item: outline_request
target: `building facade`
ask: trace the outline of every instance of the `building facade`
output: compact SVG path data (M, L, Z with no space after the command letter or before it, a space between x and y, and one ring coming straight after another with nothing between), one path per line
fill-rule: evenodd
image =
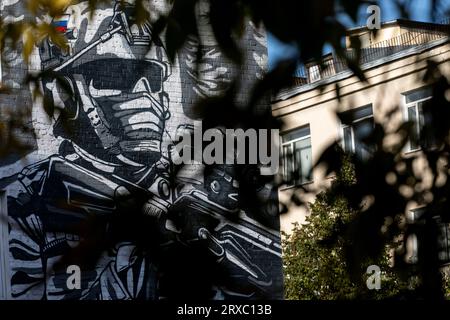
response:
M431 91L424 79L428 60L436 61L442 74L446 74L450 71L448 63L449 56L448 25L434 24L402 20L383 23L375 35L365 27L350 29L346 40L348 49L353 37L358 38L361 45L361 67L368 81L362 82L340 61L331 54L323 57L323 65L327 67L321 71L317 63L306 63L296 76L294 86L281 92L273 101L272 110L274 116L282 120L284 127L281 133L282 153L295 155L284 159L283 175L293 171L298 171L298 180L291 185L286 185L279 189L280 202L288 203L291 196L298 186L313 190L322 190L331 184L332 176L326 176L324 170L319 167L312 169L324 150L337 140L344 150L363 158L370 152L370 148L360 141L372 130L374 121L383 125L388 135L386 144L394 144L398 141L392 132L403 122L410 121L414 123L417 136L409 141L403 153L405 157L419 155L415 165L417 175L423 177L423 187L432 184L430 172L425 170L426 166L425 161L420 156L420 149L418 141L424 121L421 109L423 104L431 98ZM292 222L304 223L309 210L291 203L288 213L281 216L281 229L288 233L292 230ZM302 199L307 202L314 202L314 194L310 193ZM337 114L346 115L350 122L343 124ZM422 205L418 203L411 203L409 211Z
M3 218L0 230L0 266L1 298L28 299L160 299L166 297L198 297L211 299L244 298L282 298L281 251L278 216L272 211L261 221L256 214L240 209L237 202L238 188L232 168L218 166L207 177L201 165L186 166L174 174L171 152L177 133L192 130L196 118L192 108L200 98L215 96L223 92L235 75L240 75L242 83L248 88L266 71L267 48L265 33L250 24L243 42L247 73L242 73L221 54L206 20L208 7L201 3L197 8L197 18L202 45L200 57L197 53L198 39L190 39L173 62L169 62L164 39L153 34L153 24L160 14L167 13L166 1L153 0L148 3L151 13L149 21L142 25L134 23L132 2L113 1L97 7L91 19L87 0L70 6L62 17L37 17L48 22L67 39L69 47L66 52L47 39L33 49L29 65L22 60L21 47L5 49L1 82L12 90L1 96L0 118L11 125L5 131L29 148L0 156L0 212ZM99 260L77 263L77 250L86 245L84 228L95 220L95 241L102 248ZM144 214L153 220L150 224L128 223L134 210L121 210L122 200L131 195L145 195ZM27 14L25 0L1 1L1 12L6 22L37 18ZM19 111L28 119L25 126L13 127L13 117ZM25 83L27 74L46 73L38 83ZM54 112L44 112L45 101L51 101L57 107ZM273 192L270 185L263 185L260 191L267 196ZM32 97L37 85L42 91L42 96ZM247 89L238 94L244 102ZM103 239L113 239L106 246ZM142 246L142 235L147 243ZM74 94L67 94L68 87Z

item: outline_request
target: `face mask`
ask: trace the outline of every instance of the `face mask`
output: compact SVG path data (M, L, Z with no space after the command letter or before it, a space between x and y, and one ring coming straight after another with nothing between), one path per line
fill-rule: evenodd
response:
M170 116L167 105L160 100L158 95L153 94L148 88L148 81L143 78L136 83L133 87L140 87L143 91L136 92L118 91L93 88L93 79L88 85L85 78L82 75L74 74L75 81L81 101L83 111L89 119L92 126L102 142L104 149L108 149L117 144L123 152L134 152L159 151L160 144L166 121ZM106 90L107 94L103 94Z

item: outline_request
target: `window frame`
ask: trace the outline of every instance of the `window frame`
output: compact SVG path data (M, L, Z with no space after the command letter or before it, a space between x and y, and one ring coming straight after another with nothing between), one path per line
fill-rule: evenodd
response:
M308 71L308 75L309 81L310 83L314 83L321 80L322 78L321 70L320 65L316 64L313 64L307 67Z
M374 119L373 105L374 104L371 103L355 108L347 110L350 111L354 111L358 109L368 107L370 106L371 110L371 115L368 115L351 121L351 124L345 124L341 122L340 127L340 136L341 146L344 151L350 153L355 154L356 151L354 127L354 124L370 119ZM346 150L345 137L345 136L344 132L346 128L350 128L351 138L351 149L353 150Z
M412 152L414 152L422 150L422 147L420 145L421 133L422 129L420 125L420 117L423 117L423 111L421 115L421 112L419 110L419 104L432 99L434 97L431 95L409 103L406 102L407 97L408 93L403 93L404 116L405 120L406 121L410 121L409 116L409 108L414 106L415 108L415 115L417 123L416 124L417 128L417 132L416 132L418 140L418 144L417 148L412 148L411 145L411 139L409 138L406 145L406 151L407 153ZM426 88L420 88L415 90L414 91L426 90L424 89Z
M284 184L283 189L286 189L294 187L312 183L314 181L312 163L313 165L312 156L312 137L310 125L306 124L301 126L285 132L280 135L280 145L282 157L282 175L283 181L287 181L286 168L286 164L288 163L292 164L289 167L295 166L295 161L287 161L287 156L285 152L284 153L285 146L290 146L291 154L292 156L294 153L295 143L301 141L305 140L310 139L311 159L311 166L310 179L305 179L303 182L302 179L295 181L291 184ZM295 131L304 129L309 128L309 134L302 137L287 141L288 142L283 142L282 137L286 135ZM291 172L294 172L298 170L298 168L293 167Z
M438 235L444 235L445 243L439 249L438 256L439 262L441 266L446 266L450 265L450 223L442 222L441 217L437 215L430 218L435 222L435 226L438 230ZM421 223L421 217L428 206L421 206L408 211L409 214L407 218L407 222L412 225ZM413 258L410 263L414 264L418 262L419 256L419 250L424 250L421 249L419 244L420 240L415 232L409 235L416 237L412 242L412 253L411 258ZM445 258L440 254L445 253ZM443 233L439 234L439 232L440 231ZM438 243L442 245L442 242ZM441 250L445 249L445 251Z

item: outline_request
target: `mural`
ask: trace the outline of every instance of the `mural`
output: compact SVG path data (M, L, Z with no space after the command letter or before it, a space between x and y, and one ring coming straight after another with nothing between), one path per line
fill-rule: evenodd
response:
M193 39L172 66L168 62L163 41L153 34L151 22L141 25L134 24L131 6L100 7L90 21L86 2L68 8L65 15L52 20L52 25L68 39L70 48L65 52L46 39L38 49L39 69L53 73L42 82L45 98L62 107L51 123L52 144L57 146L56 153L43 156L39 149L47 140L36 145L41 158L9 177L0 169L0 187L8 190L8 212L10 219L11 284L14 299L157 299L188 296L215 299L244 298L282 298L281 252L276 206L243 211L239 207L239 184L236 176L241 169L231 166L206 167L195 165L176 168L170 160L177 132L193 129L193 120L189 109L197 97L215 95L226 87L233 73L214 44L203 46L202 68L200 74L194 71L197 54L193 49L197 45ZM81 288L73 290L67 287L68 274L63 266L80 263L82 277ZM102 249L101 258L77 260L77 254L86 244L86 240L97 242ZM276 197L270 184L262 183L256 187L261 198L276 204ZM256 55L267 51L256 28L250 27L249 40L254 42ZM94 229L95 238L84 237ZM66 94L69 88L75 95Z

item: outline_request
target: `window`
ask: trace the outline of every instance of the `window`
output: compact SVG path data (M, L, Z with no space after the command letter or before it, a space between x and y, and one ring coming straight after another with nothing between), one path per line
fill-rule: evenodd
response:
M440 216L434 218L437 228L438 240L437 238L438 257L439 261L443 264L447 264L450 263L450 227L448 223L443 223Z
M448 265L450 262L450 227L449 223L443 222L440 216L436 215L431 217L426 223L430 223L435 230L437 236L436 241L437 248L438 260L442 265ZM410 215L409 222L415 224L425 223L423 216L426 210L426 207L422 207L410 211ZM414 263L418 261L418 251L420 247L420 243L421 239L415 233L413 235L415 239L412 252L413 256L412 262Z
M344 123L342 126L343 147L346 152L353 153L361 159L367 159L370 155L372 153L373 147L368 145L364 141L371 133L374 126L372 104L347 111L340 114L340 116Z
M313 65L309 67L308 68L309 79L310 83L312 83L321 79L321 73L319 65Z
M405 258L408 263L415 264L418 262L419 248L419 241L418 237L416 233L410 233L406 239L406 254ZM422 208L418 208L411 210L407 212L406 219L407 223L411 224L411 225L420 223L420 218L426 210L423 206Z
M282 135L283 172L284 181L290 186L296 185L312 181L312 161L311 138L309 125L304 127L297 129Z
M407 120L412 122L413 126L411 135L409 141L408 146L408 150L412 151L420 149L421 145L426 146L432 146L432 140L425 137L423 130L424 125L428 122L424 115L423 108L425 104L431 100L432 96L432 92L430 87L427 87L404 94L406 107Z
M4 222L7 218L7 203L6 192L0 190L0 300L10 299L9 268L8 257L9 249L9 245L8 224Z

